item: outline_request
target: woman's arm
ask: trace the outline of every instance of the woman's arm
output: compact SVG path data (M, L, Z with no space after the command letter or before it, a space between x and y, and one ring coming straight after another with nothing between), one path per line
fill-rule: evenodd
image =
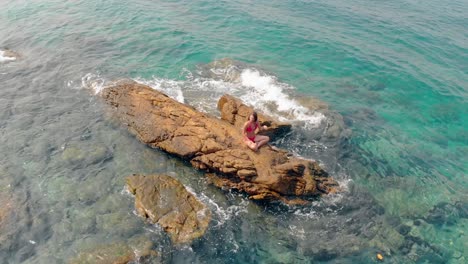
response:
M244 137L247 137L247 126L248 122L246 122L246 124L245 122L242 130L242 134L243 132Z
M256 133L263 131L261 130L266 130L268 127L264 125L262 127L258 121L257 122L257 126L258 132Z

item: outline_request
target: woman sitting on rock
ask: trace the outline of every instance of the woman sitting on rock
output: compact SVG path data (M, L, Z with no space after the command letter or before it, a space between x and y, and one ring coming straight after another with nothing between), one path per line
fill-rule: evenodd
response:
M260 147L264 145L269 141L269 137L267 136L260 135L256 135L256 130L258 129L260 131L267 128L268 127L264 126L260 127L260 125L257 119L257 114L258 113L254 112L250 115L249 114L248 121L244 124L243 131L244 137L244 141L249 148L255 151L257 151Z

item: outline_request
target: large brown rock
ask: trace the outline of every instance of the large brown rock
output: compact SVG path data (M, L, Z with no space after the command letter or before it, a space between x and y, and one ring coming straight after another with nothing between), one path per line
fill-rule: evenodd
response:
M275 200L279 199L287 202L289 198L298 199L333 192L337 187L337 183L322 170L316 162L293 157L285 151L274 149L267 145L254 152L245 146L241 130L237 127L225 121L197 111L192 107L182 104L147 86L126 80L104 90L101 95L121 122L144 143L152 147L160 149L186 159L196 168L210 172L214 172L219 176L229 181L230 187L246 192L252 199Z
M236 127L242 129L245 123L250 115L254 110L253 108L245 104L240 100L230 95L226 94L219 99L217 107L221 114L221 118L225 120ZM291 124L279 121L274 118L258 112L258 120L261 126L265 125L267 128L261 132L261 134L269 136L270 138L274 138L283 135L291 130Z
M127 178L127 185L131 193L135 194L135 206L138 213L142 216L149 219L152 223L158 223L170 236L173 242L177 244L190 242L194 239L202 236L205 232L211 219L211 214L207 207L196 199L192 194L188 192L182 184L174 178L164 175L152 175L148 176L140 175L133 175Z

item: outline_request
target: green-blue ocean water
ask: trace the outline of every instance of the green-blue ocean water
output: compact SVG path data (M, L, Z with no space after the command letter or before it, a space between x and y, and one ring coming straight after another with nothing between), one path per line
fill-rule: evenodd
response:
M468 263L468 105L468 2L462 0L326 1L196 1L46 1L0 0L0 50L13 50L21 55L16 61L0 62L0 200L6 209L0 210L0 257L3 263L66 263L92 248L119 242L131 244L132 239L143 236L153 241L164 263L374 263L376 254L383 253L386 263ZM292 118L301 120L287 139L273 143L304 157L318 160L344 187L343 193L321 199L304 208L259 205L248 200L241 194L221 191L205 182L203 175L179 160L143 146L126 131L106 118L102 104L90 89L119 78L130 78L146 83L204 111L211 111L222 92L232 93L261 109L292 109ZM133 213L133 198L124 191L125 176L136 173L168 173L178 178L211 208L214 219L205 237L186 247L173 246L161 230L145 223ZM229 57L223 71L236 66L242 74L236 81L214 77L209 73L221 70L212 65ZM342 132L335 138L317 132L321 124L342 120ZM324 115L300 110L309 98L315 98L327 105Z

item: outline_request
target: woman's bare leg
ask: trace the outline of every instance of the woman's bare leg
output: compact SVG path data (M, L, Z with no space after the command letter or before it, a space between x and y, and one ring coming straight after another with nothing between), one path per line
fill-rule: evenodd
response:
M257 145L257 149L266 144L269 142L269 138L268 136L258 135L257 135L255 139L256 145Z
M248 139L244 140L244 141L249 148L255 151L257 151L258 148L258 144L257 143L250 140L246 140Z

